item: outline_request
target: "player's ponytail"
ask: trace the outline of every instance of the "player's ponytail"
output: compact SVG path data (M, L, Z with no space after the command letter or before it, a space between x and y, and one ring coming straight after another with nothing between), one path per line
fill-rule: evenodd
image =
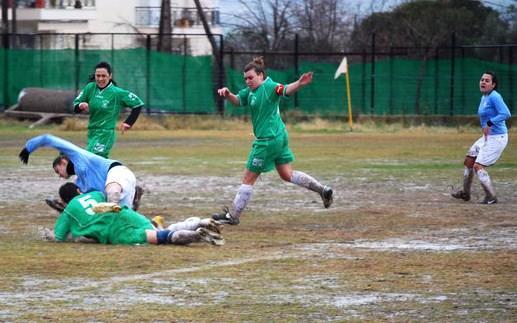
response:
M260 57L254 57L252 61L247 64L244 69L244 72L246 72L253 69L256 73L257 74L263 74L264 78L266 76L265 69L265 65L264 60L262 56L258 56Z

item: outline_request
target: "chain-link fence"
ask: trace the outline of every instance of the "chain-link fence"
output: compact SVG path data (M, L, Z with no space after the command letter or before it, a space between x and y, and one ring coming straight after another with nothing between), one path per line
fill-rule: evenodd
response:
M314 82L280 105L282 110L296 109L312 115L343 116L347 114L345 77L334 78L335 71L345 55L348 61L353 111L354 115L476 115L480 96L478 85L481 74L489 69L498 75L498 88L513 113L517 102L517 45L475 46L453 46L442 48L414 48L410 47L384 48L369 47L359 52L304 52L296 38L292 43L292 50L279 52L261 51L236 51L225 47L222 36L216 35L218 49L215 55L196 56L198 51L211 52L205 35L169 34L170 47L168 51L157 51L158 34L4 34L0 51L0 105L7 107L15 103L19 92L26 87L79 90L85 85L96 64L103 60L110 62L114 69L114 78L120 86L136 93L145 101L147 110L177 113L214 113L237 114L246 113L241 109L234 109L217 98L216 89L226 84L234 92L245 86L242 76L242 67L255 56L264 56L268 75L277 82L288 83L295 81L304 71L314 71Z

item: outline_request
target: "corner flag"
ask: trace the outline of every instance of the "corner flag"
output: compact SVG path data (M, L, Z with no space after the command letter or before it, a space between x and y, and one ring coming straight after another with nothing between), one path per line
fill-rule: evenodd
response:
M335 77L333 78L337 79L341 74L347 74L348 72L347 60L346 57L344 57L335 73Z
M341 74L345 74L346 86L346 90L348 102L348 121L350 129L352 130L353 123L352 122L352 106L351 101L350 84L348 66L346 57L344 57L337 69L335 73L335 77L333 78L337 79Z

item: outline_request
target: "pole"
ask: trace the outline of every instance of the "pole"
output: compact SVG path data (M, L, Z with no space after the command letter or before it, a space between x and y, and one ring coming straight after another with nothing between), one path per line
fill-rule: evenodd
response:
M348 68L347 73L345 73L346 84L348 109L348 122L350 129L351 131L353 127L352 118L352 111L351 96L350 85L350 81L349 77L350 69L349 70Z
M449 106L449 115L452 116L454 115L454 97L455 91L454 87L455 81L454 83L455 65L455 48L456 44L455 33L453 32L451 36L451 61L450 80L450 84L449 101L450 99Z

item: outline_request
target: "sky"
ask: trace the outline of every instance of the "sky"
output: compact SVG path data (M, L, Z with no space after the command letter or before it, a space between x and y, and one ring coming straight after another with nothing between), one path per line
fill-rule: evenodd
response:
M361 10L366 12L371 11L370 5L374 4L373 8L375 11L380 10L388 10L394 6L401 3L406 2L403 0L342 0L346 5L346 6L355 10ZM218 0L221 14L227 17L231 14L234 14L242 9L242 5L240 4L238 0ZM503 10L507 7L511 5L517 6L517 0L481 0L482 3L487 6L490 6L497 10Z

